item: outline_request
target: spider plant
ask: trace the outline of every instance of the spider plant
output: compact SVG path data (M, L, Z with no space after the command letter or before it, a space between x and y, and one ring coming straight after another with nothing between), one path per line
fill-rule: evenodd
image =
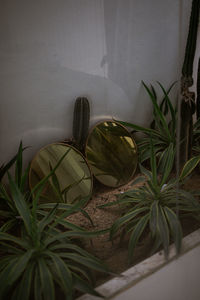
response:
M38 199L46 181L41 182L37 189L37 193L34 194L32 208L28 205L25 197L16 183L9 174L9 180L10 192L19 217L23 224L23 231L20 238L5 232L0 232L0 278L1 284L0 295L0 299L19 299L28 300L31 296L35 299L56 299L56 293L58 289L67 300L74 299L75 290L92 294L96 296L101 296L93 288L94 281L91 270L103 272L108 272L108 268L99 260L81 248L78 242L80 238L88 238L95 234L86 231L64 219L74 211L70 205L60 217L56 213L59 204L54 204L54 207L42 217L38 217L37 208L38 210ZM56 226L61 223L66 229L63 233Z
M159 160L158 165L160 173L164 171L163 167L164 165L165 158L168 154L169 148L172 149L175 154L176 148L176 137L177 119L176 110L173 106L171 101L169 97L169 94L175 83L173 83L167 91L159 81L158 83L163 93L163 99L160 105L158 103L158 98L155 90L153 86L151 86L151 90L143 81L142 83L150 98L153 105L153 116L154 118L151 124L150 128L143 127L135 124L119 121L118 122L125 126L132 128L135 132L141 132L145 134L145 137L141 139L137 142L139 157L141 163L149 159L151 155L149 145L151 139L154 147L154 151ZM172 157L175 157L174 153Z
M168 257L170 238L175 242L177 253L179 253L181 248L182 234L182 228L179 218L176 213L177 209L186 213L196 212L200 212L200 206L197 200L189 193L178 187L177 179L169 178L173 166L174 154L173 143L170 144L166 152L164 163L164 171L159 177L158 175L153 142L150 140L150 158L151 172L140 165L141 172L144 174L138 179L146 183L142 186L128 191L123 194L117 195L117 200L109 204L100 207L104 207L118 204L129 207L120 218L115 221L110 230L110 239L114 238L118 232L129 234L129 245L128 254L129 262L131 262L133 258L134 250L139 240L145 232L149 232L152 239L154 241L153 252L157 250L161 246L163 246L166 258Z

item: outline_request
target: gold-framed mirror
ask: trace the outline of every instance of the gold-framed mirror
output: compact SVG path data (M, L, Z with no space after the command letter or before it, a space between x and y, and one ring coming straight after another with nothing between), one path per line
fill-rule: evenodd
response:
M53 174L49 179L46 184L42 192L40 201L41 203L58 202L62 202L70 204L81 199L81 198L90 196L92 192L92 174L87 162L83 156L78 150L71 146L67 144L61 143L54 143L46 146L39 150L33 159L30 166L29 177L29 185L32 190L36 185L39 182L49 174L63 156L64 157Z
M137 165L137 148L135 143L131 135L125 127L118 123L114 121L105 121L97 124L90 132L86 143L86 147L85 151L87 159L93 174L98 181L107 186L113 187L117 187L125 184L129 182L132 178L135 172Z

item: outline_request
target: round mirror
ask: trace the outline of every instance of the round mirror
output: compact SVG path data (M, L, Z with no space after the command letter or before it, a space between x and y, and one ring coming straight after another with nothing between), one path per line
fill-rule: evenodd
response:
M71 146L66 144L58 143L54 143L46 146L39 151L34 158L31 163L29 177L30 188L33 189L36 185L39 182L49 174L56 166L61 159L60 163L53 173L49 178L42 192L41 199L40 201L43 203L52 202L57 202L72 203L79 199L90 195L92 191L92 177L91 172L86 161L80 152Z
M116 122L110 121L105 121L96 125L92 130L89 135L86 145L86 156L89 164L94 175L96 179L105 185L112 187L117 187L124 184L128 183L131 179L136 169L137 163L137 156L136 145L130 134L125 127Z

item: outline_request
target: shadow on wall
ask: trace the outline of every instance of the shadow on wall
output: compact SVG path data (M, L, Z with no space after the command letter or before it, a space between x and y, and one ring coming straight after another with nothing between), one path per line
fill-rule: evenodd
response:
M167 87L174 81L178 80L179 68L179 17L180 12L179 1L173 1L169 0L163 1L156 0L150 1L142 0L138 1L126 0L112 0L108 1L104 0L104 10L105 32L107 54L102 61L107 63L108 74L108 78L114 82L124 90L129 100L129 106L132 111L132 120L144 125L149 119L151 114L150 103L144 90L141 86L141 79L148 84L156 81L160 81ZM130 115L126 116L130 119Z
M0 17L0 40L4 42L0 44L0 80L1 84L0 95L0 143L1 163L7 160L16 152L20 139L24 139L24 145L28 144L37 147L44 143L71 137L72 131L73 107L75 99L79 96L86 96L91 102L91 125L103 118L112 117L141 124L148 122L150 112L147 108L151 106L148 98L141 86L142 79L148 83L157 80L167 84L176 79L177 54L177 29L178 1L166 0L165 2L156 0L150 1L142 0L138 1L126 0L61 0L55 1L51 0L37 1L29 3L25 0L1 2Z
M125 119L130 109L127 97L122 89L111 81L103 78L99 76L91 75L61 67L48 67L43 70L37 69L26 70L20 67L20 76L14 77L10 77L10 73L4 75L4 85L2 90L1 103L1 140L0 149L1 157L0 159L2 164L15 154L20 140L23 140L23 144L31 147L27 154L30 158L40 146L59 140L68 139L72 137L73 110L76 97L83 95L89 99L91 108L91 126L98 121L102 119L108 119L113 117ZM123 99L124 110L122 113L120 104ZM110 105L115 108L111 114ZM13 87L10 90L9 86Z

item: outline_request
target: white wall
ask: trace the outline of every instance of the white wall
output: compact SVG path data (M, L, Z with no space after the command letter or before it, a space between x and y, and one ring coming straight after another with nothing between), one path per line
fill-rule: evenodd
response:
M14 154L21 138L25 144L33 147L26 153L29 160L35 151L44 144L72 136L72 125L74 100L81 95L87 96L91 104L91 124L98 120L110 117L136 122L140 124L148 124L148 119L151 114L151 104L141 85L141 79L148 83L153 83L157 80L161 81L166 87L179 77L179 70L181 58L179 45L180 31L179 27L181 11L183 8L183 16L181 28L182 36L181 42L184 47L190 11L191 0L151 0L34 0L0 0L0 151L1 155L0 162L4 162Z
M182 256L166 265L166 266L153 274L145 278L131 288L125 291L117 296L112 298L114 300L162 300L200 300L200 287L199 283L200 273L200 245Z

